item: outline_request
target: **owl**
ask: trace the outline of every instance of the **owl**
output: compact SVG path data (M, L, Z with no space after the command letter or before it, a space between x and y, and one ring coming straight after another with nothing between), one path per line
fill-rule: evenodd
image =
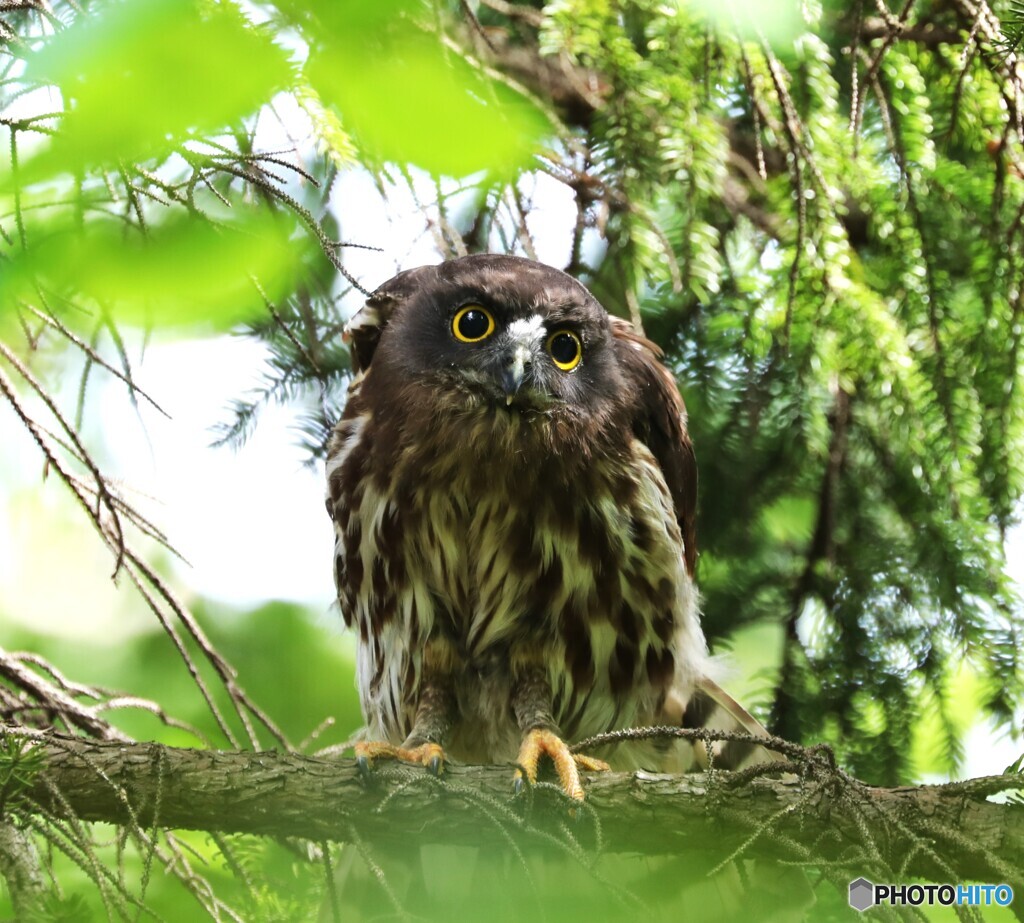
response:
M550 759L567 795L582 799L581 770L615 768L677 769L708 754L678 743L620 747L604 754L610 762L572 753L567 742L626 727L656 725L761 728L713 684L694 583L697 470L681 396L657 349L627 322L610 315L583 285L563 272L520 257L476 255L402 272L376 290L346 328L355 373L344 415L332 434L327 457L327 506L335 528L335 577L341 613L358 638L357 680L366 729L355 751L364 768L383 756L418 763L439 774L448 759L473 763L515 763L517 787L536 780L539 766ZM717 754L727 764L743 758L734 743Z

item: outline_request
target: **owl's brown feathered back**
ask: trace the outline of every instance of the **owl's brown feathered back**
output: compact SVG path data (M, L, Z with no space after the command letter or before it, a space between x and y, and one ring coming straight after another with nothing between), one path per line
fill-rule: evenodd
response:
M528 727L552 727L569 738L678 719L697 687L710 681L693 585L697 470L681 397L655 346L606 311L581 284L557 270L517 257L478 255L401 273L378 289L347 328L357 376L328 452L328 504L336 529L336 578L343 618L359 633L358 683L369 735L395 743L437 740L457 760L493 762L512 760Z

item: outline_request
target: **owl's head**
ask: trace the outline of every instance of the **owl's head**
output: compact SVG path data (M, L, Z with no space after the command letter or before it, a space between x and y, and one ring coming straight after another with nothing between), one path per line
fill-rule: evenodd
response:
M403 272L376 290L346 330L358 370L367 370L371 361L376 372L392 381L440 388L477 406L482 403L500 410L544 411L559 407L584 407L611 401L619 393L620 381L607 312L581 284L563 272L523 258L500 255L475 255Z

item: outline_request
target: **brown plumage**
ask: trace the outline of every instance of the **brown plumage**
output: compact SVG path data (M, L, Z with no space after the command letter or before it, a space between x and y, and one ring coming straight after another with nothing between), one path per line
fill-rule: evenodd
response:
M361 757L396 756L440 768L444 755L467 762L519 762L533 779L541 755L552 756L567 791L582 798L575 766L561 738L576 739L617 728L707 719L715 713L700 690L714 691L693 587L697 471L682 399L656 348L623 320L612 318L583 286L562 272L515 256L478 255L401 273L378 289L348 327L356 374L346 409L328 448L328 507L336 529L336 580L343 618L358 634L358 685L368 733ZM667 764L667 751L649 748L613 753L616 765Z

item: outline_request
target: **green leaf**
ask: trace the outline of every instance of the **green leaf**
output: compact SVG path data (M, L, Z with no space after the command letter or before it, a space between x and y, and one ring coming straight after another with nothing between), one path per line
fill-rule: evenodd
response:
M530 100L500 82L486 78L461 57L446 57L434 39L410 34L388 42L386 46L357 47L348 42L332 44L311 54L307 76L323 100L336 105L346 130L352 134L364 152L384 161L409 162L438 175L461 176L484 170L507 174L527 165L546 125L540 112Z
M25 79L59 88L66 110L59 135L26 169L25 182L59 171L147 159L169 152L194 132L205 132L226 127L252 112L293 81L286 53L249 23L233 4L206 5L194 0L122 0L104 7L97 16L83 17L28 58Z
M294 222L262 210L237 214L232 222L216 225L182 214L153 227L146 236L124 232L123 226L110 216L91 221L82 228L59 225L34 228L32 247L14 254L0 279L0 302L11 306L19 299L30 301L38 288L60 298L85 297L101 310L109 310L118 320L133 324L181 326L205 325L224 330L263 309L262 291L271 301L282 297L296 285L309 245L307 237L296 232Z

